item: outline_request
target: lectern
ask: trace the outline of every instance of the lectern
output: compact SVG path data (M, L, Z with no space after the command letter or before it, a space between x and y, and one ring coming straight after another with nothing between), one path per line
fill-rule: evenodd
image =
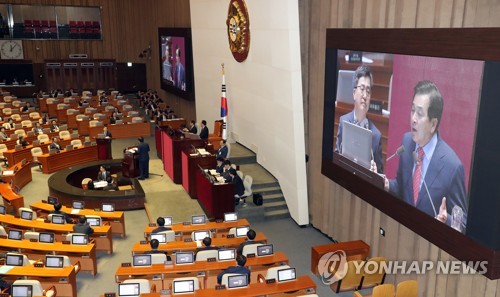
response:
M122 162L122 166L123 176L126 177L132 178L136 177L140 175L139 166L139 156L136 150L135 151L135 147L130 147L132 148L128 148L124 149L124 156Z
M98 159L101 160L108 160L112 159L112 155L111 144L112 139L110 138L97 138L96 141L98 149Z

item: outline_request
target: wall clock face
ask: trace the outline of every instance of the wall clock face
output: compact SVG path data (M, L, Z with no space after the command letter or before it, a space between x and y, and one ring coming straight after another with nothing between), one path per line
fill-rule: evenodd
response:
M23 46L22 41L18 40L3 40L5 41L0 41L0 53L1 59L24 59L23 48Z
M249 31L250 24L249 20L248 11L244 0L231 0L229 6L227 18L226 22L229 45L231 51L235 60L239 62L243 62L247 58L249 50L250 44L250 29Z

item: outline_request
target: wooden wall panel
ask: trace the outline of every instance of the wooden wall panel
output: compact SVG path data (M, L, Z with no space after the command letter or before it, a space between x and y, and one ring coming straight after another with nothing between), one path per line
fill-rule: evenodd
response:
M429 27L473 27L500 26L500 2L484 0L423 0L413 1L391 0L375 0L371 1L357 0L310 0L300 4L301 9L307 9L311 16L301 18L301 28L308 31L307 60L304 64L303 75L308 76L308 85L304 87L308 115L306 125L306 149L310 157L308 165L309 202L311 223L329 236L341 241L357 239L362 239L372 246L372 256L381 255L393 260L408 260L413 259L421 261L455 260L451 256L372 206L323 176L320 171L321 165L322 122L323 108L325 37L325 28L406 28ZM492 281L482 276L445 275L429 272L422 275L405 276L401 275L388 276L387 281L396 283L410 278L419 280L419 296L450 296L500 296L500 286L497 280ZM387 232L384 238L378 234L380 226ZM303 8L304 4L310 7Z

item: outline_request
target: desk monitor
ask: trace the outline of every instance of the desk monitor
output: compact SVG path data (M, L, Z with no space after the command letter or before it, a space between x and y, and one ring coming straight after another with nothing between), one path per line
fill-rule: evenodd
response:
M8 231L8 239L17 240L22 240L22 231L18 230L14 230L12 229Z
M236 212L233 212L229 213L224 213L224 221L227 222L234 222L238 220L237 214Z
M0 214L6 214L6 207L4 205L0 205Z
M171 216L166 216L164 217L163 217L165 221L164 227L165 226L169 227L172 226L173 222L173 217Z
M101 218L87 217L87 222L88 222L90 226L101 226Z
M71 144L67 144L69 145L66 145L65 150L68 151L73 149L73 146Z
M223 261L234 260L235 258L235 249L225 249L223 250L218 250L218 261Z
M51 217L51 222L54 224L65 224L65 219L63 215L61 215L53 214Z
M101 133L100 132L97 136L97 138L98 138L102 139L106 137L105 134Z
M175 254L175 264L190 264L194 263L194 253L192 252L178 252L176 253Z
M91 146L91 142L89 141L85 141L84 144L85 147L87 147Z
M83 201L73 201L72 207L75 209L84 209L85 205Z
M19 255L7 254L6 259L6 265L11 266L23 266L24 262L23 255Z
M15 147L15 151L18 151L23 149L23 146L20 144L16 144Z
M158 243L166 243L166 234L164 233L153 233L155 234L151 234L150 238L151 240L156 239L160 242Z
M60 256L51 256L47 255L46 257L45 266L51 268L63 268L64 266L64 257Z
M196 215L192 216L192 221L191 221L193 225L200 224L204 224L206 223L206 219L205 215Z
M48 200L48 204L54 205L57 204L58 200L58 198L56 197L49 196L47 202Z
M22 210L20 215L21 219L30 220L34 219L33 218L33 212L31 211Z
M278 270L277 275L278 277L277 281L280 282L294 280L296 279L296 273L295 268L286 268Z
M84 235L74 234L72 236L72 244L82 245L86 245L88 241L87 236L88 235Z
M243 226L245 227L236 227L236 237L243 237L247 236L247 232L251 229L247 226Z
M372 132L369 130L349 122L343 120L342 125L342 131L343 135L342 137L341 154L356 163L364 167L369 169L371 167L372 145Z
M353 94L353 79L355 71L351 70L339 70L338 76L337 91L336 101L345 103L352 104L354 103Z
M238 274L240 275L236 275L228 276L228 289L238 288L247 287L248 285L248 276L245 274Z
M25 157L23 160L22 158L21 165L22 166L23 166L27 163L27 159Z
M206 230L200 230L198 231L194 231L193 234L193 239L196 241L202 241L204 238L209 237L210 237L210 231Z
M42 232L40 233L39 234L39 242L44 243L53 243L54 241L54 234L52 233L48 233Z
M176 281L174 280L172 285L174 294L188 293L192 293L195 291L194 286L194 280L180 280Z
M120 283L118 289L118 295L119 297L126 296L139 296L140 294L140 284L138 283Z
M133 258L133 265L136 266L151 266L152 262L152 256L149 254L141 254L139 255L134 255Z
M257 246L257 256L266 256L273 255L273 244L267 244L263 245Z
M32 293L33 290L32 285L12 285L11 287L12 293L12 297L31 297L33 296Z
M117 124L123 124L123 120L117 120L116 119L115 124L119 125Z
M53 155L57 153L59 151L56 149L49 149L49 155Z
M102 206L102 211L105 212L114 212L115 206L114 204L110 203L103 203Z

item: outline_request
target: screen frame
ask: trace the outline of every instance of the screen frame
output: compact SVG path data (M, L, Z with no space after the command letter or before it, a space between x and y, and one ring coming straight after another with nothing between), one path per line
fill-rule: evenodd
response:
M195 290L194 280L179 280L175 281L174 279L172 286L173 293L176 294L193 293ZM180 292L175 290L176 286L176 283L184 283L184 282L193 284L192 285L193 289L192 291L180 291Z
M293 281L297 279L296 269L292 267L290 267L288 268L278 269L277 272L277 282L284 282ZM280 277L280 272L285 271L287 270L293 270L294 272L294 278L292 279L284 280L280 280L279 275Z
M238 221L238 216L236 212L227 212L229 213L224 213L224 222L234 222ZM229 215L234 215L235 217L235 219L233 220L226 220L226 216Z
M150 236L150 240L156 239L158 240L160 244L165 243L167 242L166 238L166 234L164 233L152 233ZM162 237L163 240L158 239L157 237Z
M120 294L120 288L123 286L134 286L138 287L140 293L140 283L120 283L118 287L118 296L138 296L135 294L130 294L124 295Z
M64 224L66 223L65 219L63 215L56 214L52 214L51 219L51 223L54 224ZM54 218L60 218L61 220L61 222L54 222Z
M355 176L350 172L332 163L333 145L333 125L324 123L333 123L335 104L336 84L325 84L322 160L321 172L324 175L440 248L462 261L488 261L486 276L491 279L500 279L500 252L500 239L492 232L500 227L500 219L492 215L500 211L500 204L486 201L489 197L480 197L480 191L498 192L493 185L487 185L488 190L485 189L485 182L480 183L481 179L489 180L485 168L492 168L492 158L497 159L495 151L499 147L495 140L487 139L498 125L494 120L496 115L492 115L493 111L498 109L500 104L489 99L500 96L496 86L485 89L485 83L494 84L485 78L485 73L492 76L500 74L500 55L495 49L500 48L500 28L472 28L450 29L432 29L327 29L326 36L325 65L325 81L336 81L338 61L336 55L338 49L409 55L478 60L485 61L484 65L482 87L479 104L469 190L469 212L466 235L454 230L374 185ZM482 230L489 219L491 226L486 230ZM485 216L479 218L481 212L487 212Z
M236 256L236 250L234 249L222 249L218 250L218 255L217 259L218 261L230 261L235 260ZM233 257L229 259L223 259L221 260L220 257L221 252L226 252L228 251L232 251L232 253Z
M249 286L248 275L244 274L239 274L235 275L232 275L228 276L228 282L227 280L228 285L228 289L233 289L244 288ZM230 285L232 277L233 278L241 278L239 277L244 276L246 280L246 284L243 285L233 286Z
M24 287L28 288L28 293L30 293L26 296L32 297L33 295L33 286L31 285L16 285L14 284L11 286L12 290L12 295L14 291L14 288L19 287ZM14 296L13 294L12 296Z
M64 257L62 256L50 255L46 255L45 263L45 267L54 268L63 268L64 266ZM59 266L55 267L57 266L51 266L47 265L48 263L48 258L56 258L60 260L62 260L62 262L60 263L62 263L60 267Z
M42 243L54 243L55 237L54 233L44 232L40 232L39 235L39 239L38 241ZM49 235L51 237L51 241L49 242L44 241L40 240L42 235Z
M115 204L113 203L103 203L101 206L101 210L104 212L114 212L115 208ZM104 206L106 205L110 205L112 209L113 210L104 210Z
M148 267L152 265L152 258L151 254L138 254L133 256L133 266L136 267ZM136 257L144 257L149 258L149 264L140 265L136 265L136 260L135 262Z
M201 225L206 224L206 221L207 219L205 215L193 215L191 219L191 224L194 225ZM199 218L197 217L201 217L205 218L203 220L203 222L199 223L195 223L194 220L195 218Z
M21 210L20 218L24 220L33 220L33 212L31 211ZM25 214L29 214L30 218L31 219L27 219L23 217L24 215Z
M75 234L73 236L72 234L71 240L71 244L80 245L87 245L89 241L87 235L83 235ZM80 237L86 238L85 239L85 243L75 243L75 237L79 238Z
M24 259L23 255L19 255L7 254L6 258L5 265L11 266L15 266L19 267L24 266ZM17 258L21 260L21 265L10 265L6 263L8 263L7 258L9 257L13 257Z
M194 253L192 252L177 252L179 253L175 253L175 264L178 265L184 265L193 264L195 262L194 257ZM191 256L192 261L188 263L178 263L178 256L181 254L190 254Z
M83 201L76 201L76 200L72 202L72 208L75 209L85 209L85 202ZM83 208L77 208L73 207L75 206L75 203L81 203L82 207Z
M263 257L270 256L274 255L274 248L273 244L263 244L256 247L257 255L259 257ZM261 249L265 248L267 247L271 247L271 249L272 253L268 254L261 255L260 250Z
M9 230L8 231L8 239L11 240L22 240L23 238L23 234L21 230L11 229ZM11 232L16 232L14 233L20 234L20 238L19 239L15 238L12 238L11 236Z

